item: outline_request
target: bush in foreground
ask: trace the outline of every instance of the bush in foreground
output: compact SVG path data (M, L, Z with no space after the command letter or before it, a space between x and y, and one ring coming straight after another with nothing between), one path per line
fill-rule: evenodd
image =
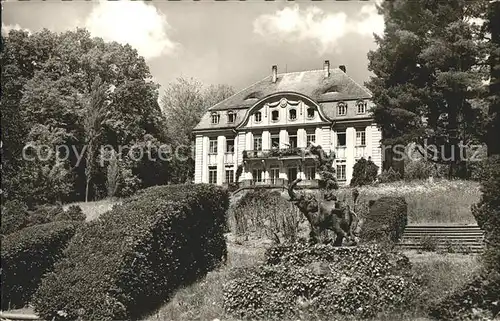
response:
M56 264L54 271L46 276L34 297L35 311L43 318L49 320L73 320L78 318L86 320L115 320L135 319L155 308L167 298L178 287L194 281L209 270L214 268L226 254L226 246L223 232L228 201L228 192L216 186L201 185L176 185L155 187L144 190L87 225L76 233L65 252L65 258Z
M370 158L367 160L362 157L355 164L353 168L353 176L350 183L350 186L360 186L372 184L376 180L378 171L378 167Z
M410 265L408 259L401 255L384 252L376 248L364 247L339 248L328 245L319 245L309 246L301 244L273 247L266 254L266 264L255 267L232 270L235 277L224 286L224 307L227 312L237 317L259 319L289 319L308 313L328 316L347 315L365 318L373 316L382 311L387 312L400 309L410 304L416 293L417 284L410 274Z
M0 227L2 235L6 235L12 233L21 229L25 227L28 215L28 209L25 203L15 200L10 201L6 201L1 207L1 225Z
M479 275L472 281L468 283L447 297L430 307L430 315L439 320L491 320L500 313L500 272L496 271L492 271L488 273L484 272Z
M2 239L1 258L2 274L1 272L2 290L2 309L23 307L29 300L39 285L43 274L51 270L54 264L61 256L64 249L75 232L77 222L61 221L26 228L6 236Z
M404 197L390 197L383 197L373 202L370 207L369 213L366 217L361 230L360 237L363 242L375 242L385 244L393 244L399 240L403 233L407 223L407 204Z

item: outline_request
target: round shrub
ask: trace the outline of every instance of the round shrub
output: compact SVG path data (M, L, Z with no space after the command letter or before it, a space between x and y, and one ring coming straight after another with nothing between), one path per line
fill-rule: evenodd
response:
M180 286L187 285L217 266L226 256L227 250L224 235L225 213L229 203L228 192L222 188L206 184L191 185L174 185L153 187L142 191L85 226L76 233L65 252L65 258L57 263L52 273L46 275L33 300L36 313L45 320L123 320L135 319L155 309L162 303Z
M378 166L370 159L366 160L366 159L362 157L355 164L353 168L353 175L350 184L352 186L360 186L372 184L376 180L378 171Z
M47 272L51 270L55 262L61 257L63 250L73 235L77 226L75 222L61 221L29 227L8 235L2 238L1 259L2 271L1 275L2 285L2 309L23 307L28 302L40 283L42 276Z
M25 203L16 200L6 201L1 207L1 234L6 235L12 233L21 229L27 225L28 209Z
M227 312L238 317L248 319L292 319L303 313L321 314L329 317L340 314L366 318L371 317L382 311L389 311L402 308L410 304L416 292L417 282L411 277L409 260L402 255L385 252L373 247L360 247L340 248L329 245L310 245L296 244L270 248L266 254L266 264L245 269L237 274L239 276L224 284L224 307Z
M361 242L374 242L391 245L398 241L401 237L407 224L407 204L404 197L383 197L371 203L369 212L365 219L360 235Z

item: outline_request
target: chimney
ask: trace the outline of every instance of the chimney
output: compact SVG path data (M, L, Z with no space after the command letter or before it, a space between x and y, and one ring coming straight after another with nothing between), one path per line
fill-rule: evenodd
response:
M325 60L323 69L324 71L324 77L327 78L329 77L330 73L330 64L329 60Z
M277 79L277 65L273 65L272 68L272 82L275 83L276 83Z
M343 71L345 74L346 72L346 66L344 65L339 65L339 69Z

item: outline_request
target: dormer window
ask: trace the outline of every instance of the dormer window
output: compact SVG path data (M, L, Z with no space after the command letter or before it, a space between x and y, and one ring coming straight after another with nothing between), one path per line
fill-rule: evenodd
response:
M366 112L366 106L367 106L366 102L362 101L358 101L356 105L357 107L357 113L360 114L365 114Z
M290 109L289 114L289 119L292 120L296 120L297 114L296 109Z
M273 110L271 113L271 117L272 121L278 121L279 119L279 111L277 110Z
M257 123L262 121L262 115L260 111L259 111L255 113L254 116L255 122L257 122Z
M339 116L343 116L346 115L347 111L347 107L346 103L342 102L339 102L337 106L337 113Z
M211 123L214 124L218 124L220 121L220 117L219 113L212 113L211 116Z
M308 108L307 109L307 118L311 119L315 117L315 109L311 107L310 107Z
M236 119L236 113L233 111L229 111L227 115L228 119L228 123L234 123Z

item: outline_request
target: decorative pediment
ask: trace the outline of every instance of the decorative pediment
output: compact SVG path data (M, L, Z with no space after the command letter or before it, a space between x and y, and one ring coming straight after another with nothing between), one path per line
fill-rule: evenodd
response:
M287 107L289 105L295 106L301 103L303 101L299 100L295 101L291 100L286 99L288 98L283 97L278 101L267 103L266 105L270 107L274 107L279 106L283 108Z

